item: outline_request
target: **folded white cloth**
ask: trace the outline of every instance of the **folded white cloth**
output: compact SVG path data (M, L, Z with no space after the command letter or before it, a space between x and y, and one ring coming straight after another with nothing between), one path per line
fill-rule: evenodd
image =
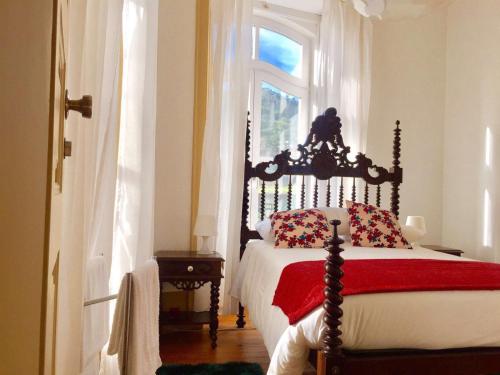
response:
M89 371L94 374L98 369L98 362L99 354L108 339L109 331L109 303L100 303L98 304L86 306L83 313L83 336L81 362L81 367L82 373ZM87 301L108 296L109 292L108 283L108 272L104 256L97 256L89 259L86 266L86 279L84 295L84 300Z
M161 359L159 353L159 299L160 295L158 266L156 261L150 260L132 273L132 287L130 303L130 315L128 331L128 345L126 369L128 375L147 375L154 374L161 365ZM108 348L108 355L118 354L118 360L122 370L123 362L125 352L126 304L128 291L127 286L127 275L122 280L118 296L113 322L112 331Z

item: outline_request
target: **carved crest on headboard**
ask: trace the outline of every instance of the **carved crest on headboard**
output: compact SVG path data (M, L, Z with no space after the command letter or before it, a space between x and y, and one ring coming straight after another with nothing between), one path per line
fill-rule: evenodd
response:
M342 124L335 108L328 108L324 114L320 115L314 120L309 134L305 142L297 146L298 156L294 157L289 149L283 151L271 161L258 164L255 168L255 176L267 181L273 181L284 175L313 175L319 179L326 180L334 176L355 177L361 177L371 184L378 184L395 179L387 169L373 164L371 160L361 153L357 154L354 161L349 160L350 147L345 146L341 132Z

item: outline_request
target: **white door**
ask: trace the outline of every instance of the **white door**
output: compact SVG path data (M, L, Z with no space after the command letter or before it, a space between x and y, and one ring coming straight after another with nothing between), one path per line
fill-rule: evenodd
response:
M57 17L55 25L56 31L56 39L53 47L52 84L52 110L53 114L52 121L53 142L52 147L52 165L50 209L50 226L49 249L45 272L46 305L45 310L46 315L45 324L45 349L44 374L55 374L56 333L57 319L57 301L59 277L59 255L63 228L62 217L63 181L62 166L64 159L64 98L66 67L66 57L65 32L67 21L67 0L60 0L55 2L57 7Z
M57 341L58 319L58 302L61 268L60 260L65 250L62 246L62 239L66 224L63 219L63 204L66 192L65 181L65 174L72 171L64 167L65 159L71 156L72 147L71 140L65 139L66 116L73 110L80 110L85 117L91 116L91 101L88 96L78 101L65 100L67 95L66 84L69 72L67 68L68 54L69 27L68 23L70 0L56 0L54 6L57 7L56 19L54 23L55 37L53 43L51 95L52 123L52 160L50 210L50 226L49 249L47 256L44 281L45 295L45 346L43 374L48 375L63 374L59 368L57 355L62 352ZM64 349L77 351L72 357L79 358L79 342L69 348ZM80 365L74 362L75 375L78 371ZM77 279L76 283L81 286L81 280ZM80 279L80 274L74 276ZM75 318L80 320L80 315ZM80 96L80 92L74 94ZM63 375L70 375L68 372Z

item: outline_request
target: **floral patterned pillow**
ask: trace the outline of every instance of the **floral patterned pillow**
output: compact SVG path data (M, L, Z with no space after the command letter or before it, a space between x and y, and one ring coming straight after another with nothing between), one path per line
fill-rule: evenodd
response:
M324 242L333 234L329 228L326 216L320 209L303 209L302 210L280 211L271 215L272 228L275 236L275 247L282 248L319 248L324 247Z
M348 212L350 223L350 230L353 246L368 247L400 248L411 249L410 245L403 235L398 221L395 215L391 212L387 210L383 210L375 206L359 203L347 201Z

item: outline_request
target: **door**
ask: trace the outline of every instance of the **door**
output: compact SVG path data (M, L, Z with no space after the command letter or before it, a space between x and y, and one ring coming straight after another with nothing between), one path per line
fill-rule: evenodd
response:
M52 122L52 159L50 209L50 227L49 242L45 274L45 334L43 375L72 375L66 371L71 366L77 375L79 368L80 342L75 342L71 345L65 342L58 342L58 337L64 337L69 328L78 330L82 314L77 309L61 310L60 304L60 276L65 275L64 283L71 282L76 285L76 291L81 285L82 281L79 273L74 273L74 278L79 280L68 280L65 260L72 249L64 248L63 235L68 228L65 222L64 207L72 197L68 192L69 187L65 175L70 175L74 168L67 158L71 156L73 144L70 139L66 139L66 120L71 110L77 110L85 117L91 117L91 97L85 96L80 100L69 100L67 90L68 72L69 24L70 0L57 0L53 2L55 7L54 33L52 51L52 91L51 100ZM62 313L72 315L71 319L64 319L63 325L58 318L58 309ZM75 305L81 308L81 302L76 295L78 301ZM58 329L62 331L65 335L57 334ZM75 268L79 268L82 264L76 264ZM79 263L76 258L73 263Z
M54 2L57 14L54 24L55 40L53 38L52 55L52 93L51 97L52 115L52 160L50 208L50 230L47 260L45 272L46 305L45 310L45 346L43 375L56 374L55 367L57 312L57 302L59 279L59 259L63 231L62 214L63 190L64 134L64 97L66 73L66 57L67 49L65 32L67 25L68 0L59 0Z

